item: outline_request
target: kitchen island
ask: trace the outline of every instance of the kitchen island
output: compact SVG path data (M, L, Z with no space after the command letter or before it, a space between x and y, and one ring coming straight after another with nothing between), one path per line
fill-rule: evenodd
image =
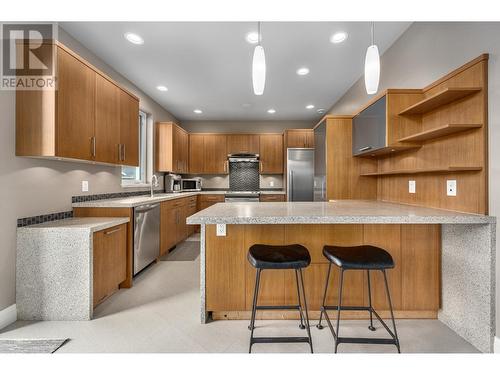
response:
M328 264L321 253L323 245L351 245L370 244L382 247L391 253L397 266L388 273L396 318L437 318L483 352L492 352L495 329L494 317L495 247L495 217L376 201L342 200L330 202L233 203L216 204L187 218L187 224L201 224L201 320L203 324L210 319L249 319L255 272L246 259L248 248L254 243L281 244L300 243L308 248L313 262L305 271L305 287L312 318L318 317ZM263 272L259 297L261 303L278 305L295 303L294 280L289 270ZM363 272L349 271L345 279L345 302L350 305L366 303L366 281ZM373 279L373 306L380 311L382 316L387 316L387 308L380 277ZM297 318L296 313L262 311L258 319ZM337 299L335 287L329 289L327 304L333 304ZM222 224L226 231L225 236L217 236L215 224ZM365 316L345 313L343 318L357 318ZM330 281L336 283L336 273Z

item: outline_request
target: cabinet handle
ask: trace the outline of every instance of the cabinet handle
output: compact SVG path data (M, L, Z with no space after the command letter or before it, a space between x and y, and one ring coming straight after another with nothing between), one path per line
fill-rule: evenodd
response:
M96 157L96 139L94 135L92 138L91 136L91 149L92 157Z
M260 161L259 166L259 171L262 175L263 166L263 163L264 162Z
M126 159L126 146L124 143L122 146L123 156L122 160L125 161Z
M228 163L227 159L224 163L224 172L227 173L228 173Z
M124 160L122 158L122 145L120 144L118 144L118 160L120 161Z
M373 147L369 146L365 146L367 147L363 147L358 150L359 152L360 150L360 152L369 150Z
M106 235L108 235L121 231L121 227L117 228L116 229L105 232L103 233Z

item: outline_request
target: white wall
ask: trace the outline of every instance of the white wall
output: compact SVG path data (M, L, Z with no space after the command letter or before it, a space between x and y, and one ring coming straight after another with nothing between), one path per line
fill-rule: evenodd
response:
M385 53L381 59L381 78L379 90L383 90L387 88L422 88L451 71L483 53L489 53L489 120L489 214L497 217L500 213L500 149L496 144L500 139L500 23L496 23L414 23ZM335 105L328 112L334 114L352 114L370 99L364 88L364 79L362 76ZM496 310L500 312L500 288L497 287L496 304ZM497 271L496 276L497 286L500 281L500 262L497 262ZM497 336L499 336L500 322L500 313L496 314ZM500 257L500 245L497 241L497 257Z
M0 195L1 199L0 222L0 311L15 303L15 267L16 245L16 222L17 218L71 210L71 196L82 194L80 187L82 179L89 181L90 194L113 192L121 191L120 167L102 166L88 164L41 160L19 157L15 157L15 92L0 91ZM62 30L59 30L59 40L135 94L140 98L140 108L153 116L154 120L169 121L175 118L123 77L114 71Z

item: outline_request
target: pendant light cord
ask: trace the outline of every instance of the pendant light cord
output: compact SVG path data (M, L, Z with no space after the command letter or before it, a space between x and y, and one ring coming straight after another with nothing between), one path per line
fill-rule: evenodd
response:
M259 20L258 25L258 44L260 47L261 43L261 23Z
M374 45L374 22L372 22L371 25L371 45Z

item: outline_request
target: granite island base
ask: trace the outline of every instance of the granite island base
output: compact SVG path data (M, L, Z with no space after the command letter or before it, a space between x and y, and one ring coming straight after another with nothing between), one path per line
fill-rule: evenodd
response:
M487 216L372 201L338 201L331 203L240 203L215 205L188 218L189 224L201 224L201 318L203 324L209 319L249 319L255 272L246 260L247 249L254 243L281 244L300 243L308 248L311 254L312 262L305 272L306 291L312 319L318 316L328 264L321 251L324 244L346 245L371 244L386 248L395 259L396 267L388 273L396 318L438 318L483 352L493 352L494 324L494 279L495 219ZM262 273L260 303L274 305L297 303L293 276L289 271L272 271ZM348 271L345 280L345 303L351 305L367 303L366 278L362 272ZM387 305L380 275L374 273L372 287L374 307L387 317ZM261 319L294 319L299 317L291 311L257 316ZM333 274L328 295L328 304L334 304L337 298L337 273ZM226 224L226 236L216 236L216 224ZM342 313L343 318L366 318L365 316Z

